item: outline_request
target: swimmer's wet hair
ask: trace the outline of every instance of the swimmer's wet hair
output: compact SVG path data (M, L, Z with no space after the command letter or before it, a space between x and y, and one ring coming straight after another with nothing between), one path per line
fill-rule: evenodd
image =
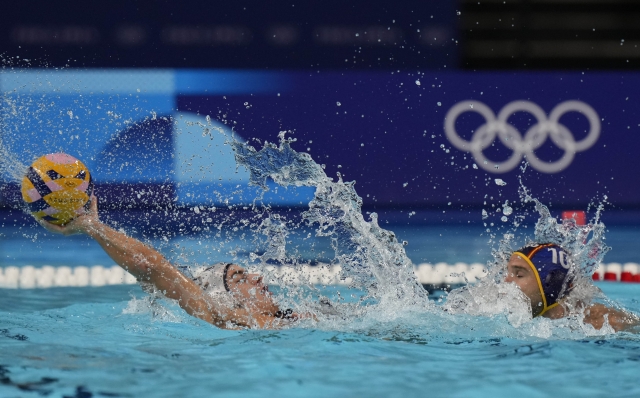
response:
M526 261L534 272L543 301L543 311L537 315L542 315L550 309L558 305L558 300L568 293L572 286L572 278L569 274L569 253L561 247L555 244L549 243L526 246L514 252Z

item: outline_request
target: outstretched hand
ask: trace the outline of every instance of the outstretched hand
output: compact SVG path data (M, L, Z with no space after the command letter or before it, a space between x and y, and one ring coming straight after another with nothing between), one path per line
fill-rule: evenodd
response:
M37 221L49 232L61 234L66 236L70 235L86 233L91 226L99 222L97 203L98 201L96 196L92 195L90 207L85 213L80 215L64 226L56 225L43 220Z

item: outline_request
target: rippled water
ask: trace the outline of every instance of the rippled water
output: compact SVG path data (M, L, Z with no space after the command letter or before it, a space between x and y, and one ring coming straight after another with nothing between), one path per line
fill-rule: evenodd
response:
M636 335L620 334L601 337L566 339L530 337L517 332L503 317L489 318L403 313L396 319L382 320L376 325L359 322L344 330L308 327L279 331L223 331L185 315L178 307L169 304L150 310L143 301L145 296L137 286L119 287L0 291L0 396L15 396L95 396L261 396L265 394L284 396L511 396L583 395L632 396L640 393L636 380L640 350L640 340ZM600 283L606 293L634 311L640 311L636 285ZM10 311L8 302L24 304Z

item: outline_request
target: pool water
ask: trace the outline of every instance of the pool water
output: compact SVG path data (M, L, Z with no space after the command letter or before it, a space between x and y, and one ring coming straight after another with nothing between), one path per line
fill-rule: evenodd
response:
M396 314L373 315L336 322L302 323L291 329L276 331L224 331L189 316L174 304L163 300L152 303L137 285L100 287L0 290L0 396L96 397L269 396L299 397L356 396L524 396L639 396L637 381L640 357L640 336L628 333L590 335L554 326L552 321L538 318L519 328L510 324L504 315L485 317L446 314L438 308L399 308ZM36 228L3 228L3 265L112 265L96 244L80 236L65 238L49 235ZM486 261L489 254L486 238L479 227L396 226L386 226L408 241L407 252L414 263L425 261ZM606 295L630 310L640 314L639 285L599 282ZM618 249L614 241L631 242L637 232L630 228L608 240L618 261L637 260L631 244ZM187 237L163 246L169 256L176 244L188 251L197 245L198 237ZM445 293L430 296L431 301L440 305ZM550 335L540 332L551 328L557 329Z
M640 392L637 379L640 357L640 337L624 333L599 337L569 339L513 338L514 329L501 319L476 319L478 331L469 330L474 321L424 313L421 320L407 322L406 316L391 322L354 322L352 328L334 330L318 325L279 331L223 331L188 316L169 303L150 311L142 299L144 293L136 286L114 286L100 288L67 288L1 291L0 332L0 396L101 397L153 396L162 397L193 396L355 396L536 396L637 396ZM601 283L605 293L633 311L640 312L637 286L615 283ZM7 302L32 303L11 310Z

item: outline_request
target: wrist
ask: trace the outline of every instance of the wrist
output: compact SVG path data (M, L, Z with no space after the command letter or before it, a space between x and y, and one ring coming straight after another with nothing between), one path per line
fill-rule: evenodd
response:
M95 239L103 235L103 230L107 226L98 220L90 219L81 225L80 232L85 234L94 239Z

